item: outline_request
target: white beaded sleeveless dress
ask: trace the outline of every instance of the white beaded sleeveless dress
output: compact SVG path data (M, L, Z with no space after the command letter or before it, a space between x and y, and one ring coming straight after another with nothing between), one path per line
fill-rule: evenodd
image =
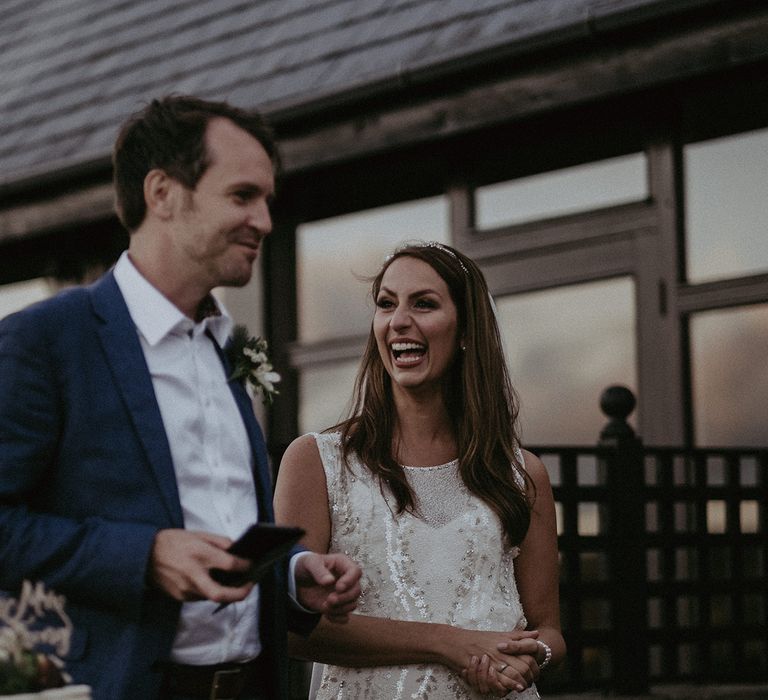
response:
M362 565L362 593L356 613L378 617L445 624L481 630L510 631L527 627L515 581L513 561L519 548L504 549L500 521L489 507L466 489L458 474L458 461L435 467L405 467L406 476L416 496L422 518L406 513L396 516L382 494L377 479L355 458L350 459L351 474L342 461L340 433L314 434L325 471L331 519L330 551L343 552ZM459 676L441 664L422 664L397 667L354 668L316 665L310 697L319 700L433 700L494 698L471 690ZM521 693L510 692L509 698L539 698L534 685Z

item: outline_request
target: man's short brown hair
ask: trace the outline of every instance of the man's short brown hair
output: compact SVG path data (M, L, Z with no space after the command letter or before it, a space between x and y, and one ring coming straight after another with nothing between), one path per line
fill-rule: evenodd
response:
M151 102L148 106L128 119L120 130L113 152L113 178L116 194L116 209L119 219L129 232L136 231L146 216L146 204L144 196L144 183L147 173L156 168L161 170L190 189L194 189L211 162L206 151L205 136L209 120L219 117L228 119L259 141L277 169L279 162L279 155L272 131L260 113L254 110L244 110L222 102L213 102L190 96L171 95Z

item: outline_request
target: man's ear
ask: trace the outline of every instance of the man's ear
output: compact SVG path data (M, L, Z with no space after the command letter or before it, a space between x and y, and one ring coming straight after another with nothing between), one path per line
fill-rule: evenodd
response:
M174 199L177 195L178 183L167 175L163 170L156 168L149 171L144 180L144 196L148 212L161 219L167 220L173 215L174 205Z

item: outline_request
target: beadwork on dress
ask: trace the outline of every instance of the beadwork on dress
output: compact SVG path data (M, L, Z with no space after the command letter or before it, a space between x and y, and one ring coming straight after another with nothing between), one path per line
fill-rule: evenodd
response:
M344 464L339 433L314 434L325 472L332 524L331 550L345 553L360 564L363 570L362 593L356 613L378 617L440 623L480 630L510 631L527 627L514 576L514 560L519 548L508 548L497 516L486 504L469 492L459 476L457 460L437 467L403 467L416 497L417 512L398 514L383 494L376 477L353 455L348 469ZM352 668L324 666L316 700L407 700L475 700L496 696L479 694L468 687L459 676L440 664L422 664L399 667ZM534 685L522 693L510 693L508 697L539 698ZM522 452L517 459L523 464Z

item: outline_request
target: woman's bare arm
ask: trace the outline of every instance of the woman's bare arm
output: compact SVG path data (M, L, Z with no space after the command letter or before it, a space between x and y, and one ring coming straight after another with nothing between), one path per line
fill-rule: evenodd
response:
M566 648L560 625L559 600L559 568L555 508L550 481L545 467L539 458L525 450L525 467L535 486L535 499L532 510L530 527L520 547L520 554L515 560L515 573L522 606L528 622L528 628L539 632L538 639L551 648L551 664L559 663L565 656ZM545 660L541 649L536 659L539 664Z

